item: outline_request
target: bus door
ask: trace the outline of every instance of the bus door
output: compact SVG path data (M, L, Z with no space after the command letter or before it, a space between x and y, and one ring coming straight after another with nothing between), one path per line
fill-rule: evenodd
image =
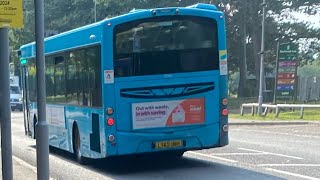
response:
M22 66L22 74L21 78L22 82L22 86L23 94L22 93L23 99L24 118L25 134L27 135L31 135L30 126L30 118L29 99L27 91L28 87L27 72L27 66Z

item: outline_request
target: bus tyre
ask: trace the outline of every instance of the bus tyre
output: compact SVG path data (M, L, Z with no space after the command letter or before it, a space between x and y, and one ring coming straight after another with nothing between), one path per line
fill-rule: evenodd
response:
M80 149L81 145L80 136L78 128L76 125L74 125L73 130L73 146L74 154L79 164L84 165L88 164L88 159L82 156L81 151L81 147Z

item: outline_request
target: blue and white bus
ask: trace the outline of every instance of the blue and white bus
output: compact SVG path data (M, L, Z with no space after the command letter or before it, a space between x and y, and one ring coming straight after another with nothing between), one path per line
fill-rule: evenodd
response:
M45 40L46 107L47 120L49 124L49 141L50 145L70 152L75 154L79 162L83 163L86 158L94 159L115 156L151 153L157 153L172 157L181 157L185 151L221 147L228 144L227 76L227 58L224 16L214 5L202 4L198 4L188 7L174 7L139 10L135 10L123 15L108 19L47 38ZM35 126L37 122L36 85L35 42L21 46L21 65L24 99L24 107L26 134L35 139Z

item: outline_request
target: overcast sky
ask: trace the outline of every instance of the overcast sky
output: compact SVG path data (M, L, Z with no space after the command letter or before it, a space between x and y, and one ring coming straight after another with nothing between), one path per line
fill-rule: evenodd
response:
M293 16L298 19L301 19L302 21L306 21L311 23L314 27L319 28L320 28L320 14L315 14L317 15L310 16L306 14L298 13L294 13Z

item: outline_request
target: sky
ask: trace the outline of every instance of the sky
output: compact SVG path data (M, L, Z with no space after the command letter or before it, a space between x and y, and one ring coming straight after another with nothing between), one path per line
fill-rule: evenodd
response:
M312 26L316 28L320 28L320 14L318 14L311 16L306 14L295 12L297 13L294 13L292 14L294 18L298 19L302 19L300 20L303 21L310 22Z

